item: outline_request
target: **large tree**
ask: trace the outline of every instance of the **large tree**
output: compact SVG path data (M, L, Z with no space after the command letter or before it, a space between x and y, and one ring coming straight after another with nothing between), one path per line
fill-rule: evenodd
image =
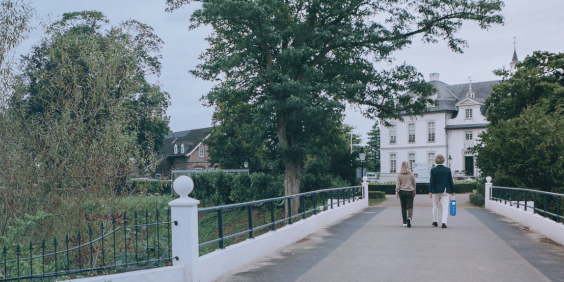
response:
M93 90L101 85L92 85L93 77L102 74L114 76L104 82L112 97L122 100L129 116L128 129L136 133L138 142L143 149L155 152L162 147L165 134L169 132L168 122L165 112L169 104L169 94L161 90L160 85L148 82L147 77L151 75L159 75L161 67L159 51L163 43L161 39L154 34L151 27L134 20L126 21L117 26L109 26L109 21L102 13L94 11L64 13L62 18L50 26L47 32L48 36L43 39L39 45L33 47L31 54L22 57L23 73L20 77L19 94L12 98L13 106L21 108L26 106L29 116L46 112L52 104L58 100L77 98L75 89L79 89L81 93L96 96L99 92ZM114 66L118 72L111 74L106 74L96 69L96 65L89 62L90 58L80 57L82 44L95 46L107 61L99 61ZM68 62L57 60L52 54L61 48L72 62L76 74L66 78L67 85L55 80L61 69L69 67ZM95 119L102 118L109 113L97 108L98 114ZM123 46L122 55L112 50L116 45ZM84 109L93 109L97 104L88 104L82 103ZM124 56L118 61L113 56ZM72 45L68 43L69 39L75 40Z
M366 164L368 169L373 171L380 172L380 128L378 127L378 123L375 123L372 128L370 132L368 132L368 137L369 141L367 142L366 153L367 153L366 158Z
M436 42L441 39L446 40L453 51L460 52L466 42L454 36L464 20L477 22L484 30L492 24L502 23L503 18L499 13L504 3L498 0L412 0L408 1L332 0L260 0L256 1L228 0L191 1L187 0L167 0L169 12L175 10L191 2L201 2L202 6L193 13L190 19L192 30L204 24L213 27L214 31L207 39L211 46L200 56L203 61L192 74L203 79L219 82L203 99L220 112L226 104L230 109L240 104L249 104L256 109L257 114L252 121L265 127L272 128L274 133L269 140L275 140L277 151L285 166L285 186L287 195L299 192L304 157L310 150L316 150L314 140L327 137L324 131L327 124L341 117L346 103L368 106L365 115L372 118L401 119L400 111L417 114L423 111L432 89L414 68L405 64L380 71L381 63L392 61L394 52L410 45L416 35L421 35L425 42ZM420 99L397 95L408 91L418 94Z
M506 121L516 117L528 107L537 104L542 98L547 99L549 107L548 111L554 110L554 106L564 104L564 53L555 53L536 51L531 56L527 56L524 60L516 65L517 69L513 75L507 70L499 70L495 71L496 74L503 77L503 81L492 88L493 92L486 102L488 109L488 119L491 123L494 126L500 122Z

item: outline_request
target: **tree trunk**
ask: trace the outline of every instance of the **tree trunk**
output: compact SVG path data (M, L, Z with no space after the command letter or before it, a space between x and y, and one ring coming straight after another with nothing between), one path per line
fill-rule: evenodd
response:
M284 155L285 159L285 194L286 196L298 194L301 182L302 174L301 170L302 168L302 156L300 152L296 155L292 156ZM278 114L278 134L279 142L283 147L288 148L293 145L293 138L287 135L288 119L288 114ZM296 215L298 213L299 203L299 198L294 198L291 203L292 209L292 215ZM285 208L286 216L289 216L288 202L286 202Z

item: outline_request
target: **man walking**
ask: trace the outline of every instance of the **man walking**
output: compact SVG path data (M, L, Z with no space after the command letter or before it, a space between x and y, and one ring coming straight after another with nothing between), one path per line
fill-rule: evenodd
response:
M430 175L429 195L432 199L433 203L433 210L432 208L434 222L431 224L437 228L438 216L438 205L440 201L443 210L442 215L442 228L447 228L446 224L447 222L449 206L450 201L449 196L453 197L455 193L455 189L451 171L450 168L443 166L445 159L443 155L439 154L435 159L437 166L432 169Z

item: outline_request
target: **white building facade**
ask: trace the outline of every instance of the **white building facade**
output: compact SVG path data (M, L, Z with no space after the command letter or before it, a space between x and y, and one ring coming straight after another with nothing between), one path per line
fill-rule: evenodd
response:
M381 176L380 181L396 180L402 161L408 161L416 175L416 182L429 183L429 170L435 165L434 160L437 155L442 154L446 160L445 165L451 168L455 178L474 178L480 174L475 165L475 157L467 150L478 143L478 137L481 132L485 131L488 124L486 117L485 101L491 94L493 86L500 81L476 82L470 82L466 84L449 85L439 80L439 74L430 74L430 82L437 90L431 98L437 103L422 116L403 115L404 121L388 120L392 127L380 126L381 134L380 154L381 158Z

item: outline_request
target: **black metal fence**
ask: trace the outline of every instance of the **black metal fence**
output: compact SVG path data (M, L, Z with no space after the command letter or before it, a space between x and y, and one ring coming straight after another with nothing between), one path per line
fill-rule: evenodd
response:
M171 230L170 207L165 210L155 210L154 214L146 211L142 215L136 212L111 217L111 224L89 227L86 233L78 232L74 235L67 235L63 238L55 237L51 240L44 240L40 242L31 242L27 245L4 246L1 251L0 264L0 281L51 281L77 278L124 272L170 265L172 260L171 253Z
M353 186L355 187L334 188L321 190L281 197L243 203L212 207L198 209L199 216L200 236L200 241L205 240L202 235L202 229L207 234L214 234L216 238L199 243L200 251L200 255L211 252L216 249L223 249L226 245L238 242L247 238L253 238L259 235L305 218L309 216L353 202L357 200L361 200L363 196L362 186ZM244 222L239 221L239 225L229 220L230 227L226 229L225 220L228 210L240 214L230 218L240 218L243 213ZM211 222L214 228L211 233L209 229L201 228L204 226L203 221ZM298 202L299 199L298 213L292 214L292 202Z
M518 188L501 187L493 186L491 193L491 200L500 202L509 203L510 206L514 206L517 208L523 207L524 211L532 210L533 212L549 218L557 222L562 222L563 217L561 208L564 196L563 194L553 193L535 190Z

